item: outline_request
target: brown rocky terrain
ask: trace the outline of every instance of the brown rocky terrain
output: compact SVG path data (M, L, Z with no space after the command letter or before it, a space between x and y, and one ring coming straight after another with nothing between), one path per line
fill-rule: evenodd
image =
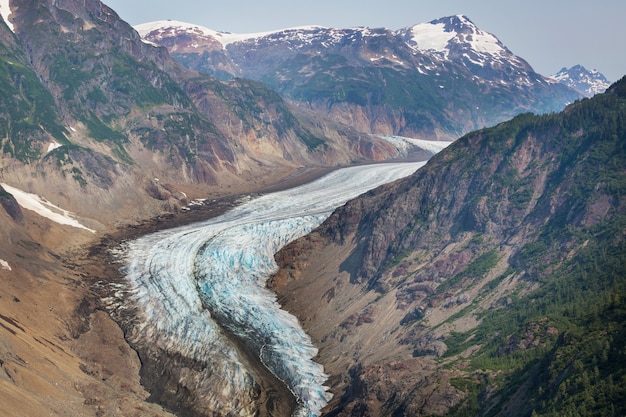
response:
M79 246L88 244L95 237L92 233L53 223L30 211L18 209L19 216L5 209L0 211L1 230L0 257L7 263L0 271L0 394L2 400L2 415L11 416L56 415L94 416L117 415L140 416L169 416L161 407L145 402L149 395L139 382L140 363L137 354L128 346L119 327L109 316L85 300L94 300L88 284L90 278L81 271L63 264L63 257L75 252Z
M260 81L298 105L353 127L360 132L413 137L435 140L453 140L470 131L495 124L527 111L542 113L561 110L566 104L580 98L579 94L536 73L528 63L508 50L496 37L481 30L466 16L456 15L396 30L384 28L329 28L316 26L280 29L265 34L234 35L197 26L191 22L164 21L141 24L136 27L144 39L162 45L184 66L225 80L240 77ZM432 31L443 30L451 39L438 50L422 48ZM484 42L496 48L487 53L471 44Z
M557 302L553 280L573 280L564 287L585 292L592 276L597 287L612 288L622 278L604 276L623 269L623 261L602 260L615 266L607 269L598 264L594 272L578 275L577 268L592 269L587 252L597 245L622 260L625 231L623 220L626 208L625 196L604 184L623 184L624 126L608 120L624 120L623 81L603 97L574 104L559 115L541 117L525 115L498 126L467 135L430 160L426 166L411 177L372 191L338 209L319 229L283 248L276 257L281 269L271 281L283 307L297 316L320 350L319 359L329 374L334 398L325 410L330 415L442 415L480 401L479 413L496 405L502 415L528 415L541 404L530 401L539 395L526 385L505 385L510 365L484 366L495 358L522 357L544 349L575 349L558 338L572 331L574 324L562 322L564 301ZM585 295L570 296L573 305L605 303L594 299L600 292L594 289ZM553 387L533 370L523 376ZM549 303L552 310L532 309L531 303ZM615 372L611 360L603 365ZM478 356L482 365L472 365Z
M0 25L0 75L3 87L0 97L0 182L50 202L58 215L69 209L83 226L93 231L62 225L22 208L8 191L0 189L0 373L2 412L11 415L168 415L152 402L159 401L173 409L183 410L190 397L179 393L179 376L157 363L150 364L128 345L120 328L102 309L98 282L119 278L116 268L108 264L109 257L88 247L114 241L111 232L124 231L114 239L209 216L214 206L223 209L220 198L246 193L277 183L276 188L294 183L318 170L357 161L386 159L399 154L389 143L303 111L299 116L275 93L260 84L244 80L222 83L179 66L164 49L142 42L134 30L105 5L96 0L31 1L10 0L9 25ZM257 367L256 379L266 386L255 387L266 414L289 408L293 400L288 392L262 369ZM209 210L186 210L190 202L200 198L214 201ZM140 368L143 360L144 380L140 385ZM164 378L160 379L150 375L149 367Z
M202 399L196 399L196 409L192 406L196 392L182 390L175 367L167 369L164 362L149 362L147 355L141 362L137 351L130 346L119 323L113 320L99 300L109 295L106 284L120 281L119 264L113 262L109 250L124 240L164 228L202 220L221 213L236 203L237 195L217 197L212 203L193 207L190 211L164 214L136 222L130 217L118 217L119 226L94 233L55 223L30 210L22 209L11 195L0 189L0 221L3 225L0 246L0 278L0 397L3 401L2 415L19 416L47 415L102 416L163 416L172 415L156 403L164 404L178 415L186 415L193 409L203 415L213 415L210 409L202 409ZM291 393L250 356L249 367L261 384L256 395L263 406L260 415L289 415L294 403ZM276 190L309 181L325 170L304 170L275 184L268 184L264 188ZM92 219L80 218L85 224L103 224ZM206 369L198 369L198 375L205 373Z

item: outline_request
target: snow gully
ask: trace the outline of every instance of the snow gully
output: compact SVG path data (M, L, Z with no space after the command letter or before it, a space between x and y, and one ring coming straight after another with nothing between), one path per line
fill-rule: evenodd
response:
M300 406L295 416L318 417L331 396L324 384L327 379L322 366L312 360L317 351L295 317L280 308L274 293L266 288L266 281L277 269L273 255L289 242L310 232L324 221L334 209L350 199L378 186L412 174L425 162L377 164L340 169L306 185L252 199L220 216L203 222L151 234L125 244L124 257L125 263L124 272L131 289L131 300L138 309L142 321L140 334L147 342L196 360L209 360L218 354L221 359L218 368L210 371L221 374L229 383L229 390L245 389L247 374L230 341L223 334L222 327L238 337L276 377L283 381L296 397Z

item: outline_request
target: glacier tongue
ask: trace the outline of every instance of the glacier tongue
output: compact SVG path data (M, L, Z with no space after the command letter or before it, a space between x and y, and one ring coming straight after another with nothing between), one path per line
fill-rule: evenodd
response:
M124 250L125 272L131 291L131 302L139 309L140 322L133 334L170 352L174 351L186 357L217 364L211 372L223 374L231 390L246 390L250 379L231 343L221 330L222 326L238 337L262 362L271 372L284 382L297 398L301 408L295 414L310 417L319 416L331 396L324 385L327 378L322 367L312 360L317 351L295 317L280 308L275 295L265 287L267 278L278 269L273 255L287 243L310 232L327 218L334 209L348 200L378 186L409 175L425 163L420 162L367 165L337 170L311 183L285 191L265 195L251 200L218 217L200 223L158 232L127 243Z

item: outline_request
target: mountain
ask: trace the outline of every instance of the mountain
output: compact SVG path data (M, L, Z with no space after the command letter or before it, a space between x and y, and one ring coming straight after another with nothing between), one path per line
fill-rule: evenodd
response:
M247 35L218 32L192 24L173 21L154 22L136 26L144 40L165 46L175 58L185 66L220 78L245 77L262 82L288 99L297 101L300 107L310 108L356 127L363 132L424 138L453 140L469 131L495 124L527 111L542 113L557 111L579 98L580 94L536 73L526 61L510 52L495 36L479 29L464 15L444 18L394 31L383 28L374 29L365 27L338 29L311 26Z
M435 52L415 57L433 68L429 83L409 87L391 82L405 73L403 65L386 65L371 73L360 67L363 59L349 36L365 36L365 30L341 31L345 45L332 45L336 53L322 59L315 68L324 69L331 77L320 81L310 72L297 93L310 98L310 104L280 94L266 82L229 76L218 79L184 67L163 48L141 39L136 31L107 6L96 0L10 0L0 2L0 216L0 392L3 414L15 416L52 415L91 416L114 415L170 416L172 410L181 415L193 408L206 415L214 413L203 392L193 390L215 377L204 365L165 349L175 367L149 354L140 357L126 338L130 335L105 311L111 296L131 299L141 295L125 292L118 265L110 261L111 253L121 242L151 230L202 219L231 207L241 194L292 183L295 175L342 165L401 157L424 157L417 147L403 150L411 141L368 134L422 131L440 139L476 122L456 122L465 116L451 99L461 95L504 115L510 107L497 105L499 93L509 91L486 77L467 85L462 71ZM248 365L259 384L246 384L247 378L239 380L249 391L242 393L220 392L219 402L227 397L235 410L241 394L262 406L266 416L285 406L274 398L291 398L284 386L266 371ZM346 406L367 397L378 373L366 367L353 367L341 383L334 372L334 388L350 382L354 395L337 396ZM553 89L571 94L566 88L540 79L537 87L519 88L513 102L532 96L551 105L543 92ZM390 98L393 91L401 92L398 101L432 99L432 108L413 113L403 110ZM386 115L381 126L398 119L398 126L419 126L405 129L363 129L360 123L374 121L375 114ZM452 397L429 396L438 408L463 396L466 379L459 379ZM346 72L343 92L352 92L329 101L332 79ZM352 331L352 324L367 325L375 316L358 312L338 332ZM383 82L398 87L370 97L372 82ZM604 219L608 205L602 196L591 218ZM418 337L400 346L404 349L431 349ZM420 308L402 312L407 327L417 319ZM594 192L620 187L619 181L608 178ZM134 310L120 312L131 324L141 320ZM397 43L396 35L382 37L382 45ZM608 358L621 360L609 343ZM459 87L442 96L455 81L459 75ZM576 139L585 132L578 125L572 136ZM454 68L437 79L437 69ZM381 51L375 42L363 51ZM444 341L433 345L442 353ZM445 105L444 116L434 106ZM595 259L613 255L601 251ZM242 354L242 362L255 362ZM598 365L601 376L606 368ZM296 62L286 55L285 62Z
M351 163L408 156L387 139L365 135L348 126L296 108L265 86L252 80L233 79L226 82L183 68L164 48L143 42L135 30L98 0L12 0L0 2L0 274L0 414L16 416L53 415L91 416L100 415L171 415L152 399L139 372L143 369L136 351L129 346L119 325L102 310L99 288L119 274L116 265L92 265L99 250L88 247L101 239L107 243L118 230L136 230L156 216L159 220L201 217L224 207L216 198L247 193L284 180L313 166L325 168ZM162 364L156 363L157 375L168 375Z
M561 83L579 92L587 97L591 97L597 94L602 93L611 85L605 76L596 70L588 70L584 67L580 65L576 65L568 69L564 67L552 77Z
M271 282L283 307L297 316L320 350L319 359L328 374L333 398L325 412L332 416L485 415L521 416L538 415L623 415L626 371L623 346L626 339L626 238L626 77L602 94L570 105L561 113L540 116L525 114L494 127L468 134L431 159L426 166L412 176L363 195L340 208L313 233L286 246L277 256L281 269Z
M274 92L257 82L241 79L220 82L211 77L186 69L172 59L166 49L143 42L134 29L120 19L114 11L98 1L45 1L11 0L9 10L3 8L4 17L12 26L1 25L2 57L0 67L3 89L0 112L2 136L2 164L12 176L5 179L14 182L25 175L46 175L56 183L52 188L44 181L32 181L29 190L51 198L65 188L65 201L72 209L105 222L117 221L119 215L114 213L121 203L130 217L146 208L156 213L166 207L176 209L186 204L184 195L214 187L222 192L254 188L288 175L303 165L333 165L399 156L399 152L385 140L360 133L349 127L293 108ZM138 203L115 200L119 196L138 189ZM94 212L95 201L107 208Z

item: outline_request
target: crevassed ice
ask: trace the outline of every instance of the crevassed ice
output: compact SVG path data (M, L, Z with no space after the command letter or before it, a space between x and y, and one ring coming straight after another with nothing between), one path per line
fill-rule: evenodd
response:
M310 232L324 221L336 207L373 188L411 174L425 163L419 162L369 165L337 170L311 183L285 191L265 195L251 200L218 217L199 223L152 234L128 243L126 272L134 294L134 300L139 306L146 322L142 332L170 350L174 349L192 358L210 358L218 352L226 362L232 361L232 366L224 364L225 372L245 384L238 360L230 349L215 320L241 339L260 359L267 368L287 385L302 406L295 415L317 417L331 397L324 384L327 379L322 366L312 360L317 351L295 317L280 308L275 295L265 287L267 278L278 269L273 255L287 243Z

